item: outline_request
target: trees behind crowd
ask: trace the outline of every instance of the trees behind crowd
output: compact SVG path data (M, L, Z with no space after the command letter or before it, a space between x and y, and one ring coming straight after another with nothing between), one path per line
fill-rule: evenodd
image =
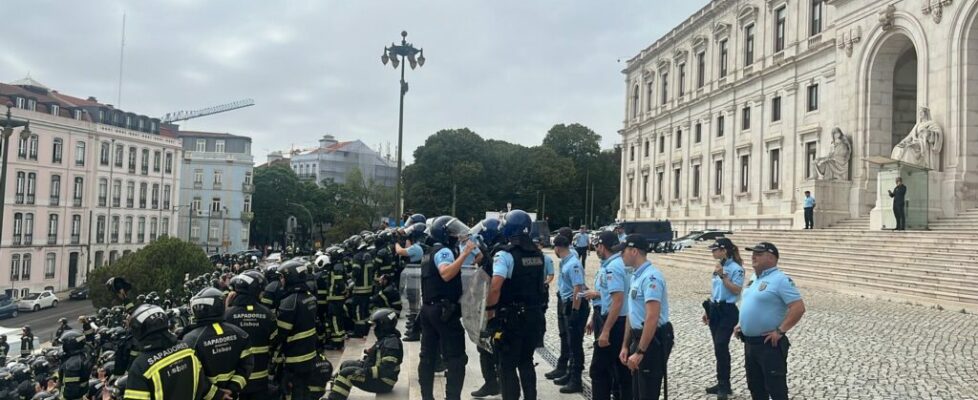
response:
M600 136L581 124L557 124L549 130L541 145L529 147L492 139L486 140L467 128L442 130L429 137L414 153L414 163L406 167L404 173L406 209L429 216L451 214L454 205L454 215L469 224L483 219L486 211L505 211L508 202L513 207L545 215L552 227L585 224L585 214L592 224L601 224L613 221L618 210L619 192L620 150L600 151ZM594 190L593 217L589 198L592 185Z
M168 289L176 290L182 288L185 274L195 277L214 270L213 265L199 246L176 238L163 236L137 251L124 256L110 265L97 268L89 272L87 279L92 301L95 307L111 306L112 295L103 284L112 276L121 276L133 285L133 298L138 294L144 294L155 291L161 295Z

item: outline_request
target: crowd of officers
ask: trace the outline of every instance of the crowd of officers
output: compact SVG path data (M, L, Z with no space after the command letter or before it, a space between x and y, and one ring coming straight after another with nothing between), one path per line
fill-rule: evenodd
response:
M401 228L358 234L309 258L297 257L279 264L260 266L245 264L186 280L183 293L148 294L130 298L133 287L121 276L105 282L118 305L79 320L82 329L72 329L64 319L53 348L34 354L29 326L24 329L20 361L6 365L9 346L0 338L0 399L130 399L134 400L231 399L346 399L354 387L373 393L390 392L396 384L404 355L401 335L396 328L403 295L421 306L408 308L406 340L420 340L419 383L422 400L434 400L434 374L444 370L447 400L460 400L467 361L461 304L463 265L476 265L490 278L483 311L487 321L481 333L478 356L484 384L469 396L478 398L501 394L503 399L537 399L537 381L533 354L543 343L551 282L556 278L556 309L561 347L556 368L544 376L561 386L560 393L581 393L584 364L583 335L595 336L589 369L592 399L655 399L668 394L667 363L674 344L665 276L647 260L650 244L641 236L606 231L587 239L601 262L592 285L585 283L583 233L561 228L553 242L557 268L530 234L531 216L515 209L502 220L487 219L470 228L451 215L428 220L421 215L412 215ZM713 272L711 298L704 302L703 322L710 327L716 358L718 384L706 390L722 400L731 395L729 341L734 335L744 342L748 385L753 399L787 399L786 368L789 343L785 333L799 321L805 307L792 280L777 268L778 249L766 241L750 248L755 275L746 286L739 249L724 237L710 247L717 262ZM348 338L365 338L372 325L376 341L359 360L345 362L335 369L324 351L342 349ZM420 293L401 293L399 282L406 267L420 269Z

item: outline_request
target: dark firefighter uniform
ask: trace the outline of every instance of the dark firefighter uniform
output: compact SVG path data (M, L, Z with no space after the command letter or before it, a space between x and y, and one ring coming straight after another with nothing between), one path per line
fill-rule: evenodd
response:
M7 357L9 353L10 347L7 341L6 335L0 335L0 365L6 365Z
M63 384L61 391L63 400L80 400L86 395L89 389L89 378L91 375L91 364L86 360L85 353L86 340L84 335L78 331L69 330L59 337L64 353L58 372Z
M346 335L343 319L345 314L344 303L347 289L346 282L345 270L341 261L341 252L337 250L330 253L330 261L319 274L317 278L317 309L320 320L325 326L325 337L326 348L337 350L343 348Z
M378 235L375 243L374 260L374 264L376 268L376 274L379 275L393 276L395 272L395 264L394 255L391 249L387 235Z
M352 337L360 338L365 337L369 329L367 322L370 310L370 298L373 294L374 289L375 267L373 255L369 249L362 249L353 256L353 268L351 272L354 283L352 290L352 300L354 309L351 310L354 323L354 329Z
M134 310L129 324L142 350L133 362L128 371L127 385L123 397L130 400L209 400L215 397L216 389L204 378L202 365L192 349L186 344L179 341L168 332L169 317L160 307L144 304Z
M306 283L307 266L301 261L288 261L279 269L285 281L285 297L281 300L277 313L277 333L272 347L279 347L279 353L283 363L279 380L283 391L290 393L293 400L306 400L312 398L308 390L309 382L315 370L315 359L317 355L317 345L316 298L309 293L309 287Z
M247 384L239 399L267 399L269 386L270 348L271 342L277 334L276 323L276 316L266 307L258 303L256 295L261 291L261 281L258 276L250 276L248 272L232 278L230 285L235 294L231 301L231 305L225 312L225 320L243 330L248 334L253 360L253 368L251 373L247 378Z
M315 357L315 368L307 387L313 399L321 399L325 394L326 387L333 374L333 367L331 362L327 359L325 354L321 353Z
M205 377L219 389L230 391L234 397L243 391L253 368L253 360L250 349L250 344L247 333L236 326L225 322L205 320L185 335L182 341L194 350L202 365ZM224 318L222 305L220 318Z
M270 309L274 310L278 307L281 294L281 285L276 276L276 280L273 280L268 283L260 295L260 303Z
M370 321L374 326L377 339L373 346L365 350L365 354L362 360L349 360L343 363L333 382L329 395L323 400L343 400L348 399L352 386L371 393L389 393L396 384L400 370L400 365L403 360L403 348L400 338L400 333L395 329L398 314L394 310L386 308L380 308L371 316Z
M402 302L399 289L394 284L393 275L383 275L382 282L382 288L375 294L371 298L371 306L373 309L388 308L394 310L399 316L402 309Z
M533 352L542 338L545 322L542 308L547 294L544 284L545 270L543 255L530 241L526 235L517 237L519 243L505 246L493 256L493 277L501 277L505 279L501 289L498 303L494 306L496 313L493 323L503 333L494 343L497 356L497 363L502 395L503 399L519 399L521 386L524 398L531 399L537 398L535 369L533 363Z

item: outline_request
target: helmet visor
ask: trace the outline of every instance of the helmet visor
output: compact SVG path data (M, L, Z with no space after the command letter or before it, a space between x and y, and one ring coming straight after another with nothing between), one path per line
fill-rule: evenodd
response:
M446 232L449 237L463 238L467 237L470 233L470 228L456 218L452 218L445 226Z

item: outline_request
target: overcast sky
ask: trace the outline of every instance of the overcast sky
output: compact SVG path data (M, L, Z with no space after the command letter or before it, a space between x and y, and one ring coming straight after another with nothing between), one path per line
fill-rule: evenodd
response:
M360 139L372 147L397 143L398 72L380 63L382 49L408 30L408 41L425 50L426 66L406 73L410 88L405 105L405 158L410 161L413 150L438 129L467 127L484 137L536 146L553 124L580 122L603 136L602 147L609 148L618 142L624 108L623 63L706 4L708 0L660 0L568 1L564 0L314 1L171 0L167 1L56 1L24 0L3 2L3 33L0 37L0 81L11 82L27 75L52 88L77 97L95 96L100 102L118 105L119 56L123 11L127 17L121 109L154 116L179 110L203 108L251 97L256 106L181 123L183 129L228 132L252 137L256 163L263 163L268 151L311 146L325 133L343 140Z

